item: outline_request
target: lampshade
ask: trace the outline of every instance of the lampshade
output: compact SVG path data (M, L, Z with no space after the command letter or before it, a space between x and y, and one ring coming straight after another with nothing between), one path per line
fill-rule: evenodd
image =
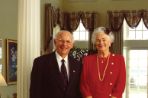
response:
M0 86L7 86L6 82L4 78L0 72Z

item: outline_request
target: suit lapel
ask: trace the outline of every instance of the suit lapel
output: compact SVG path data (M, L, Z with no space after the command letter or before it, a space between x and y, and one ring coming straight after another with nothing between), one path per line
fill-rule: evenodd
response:
M70 74L69 82L69 86L68 86L69 88L72 82L73 80L74 82L74 77L76 72L75 65L75 64L72 58L69 58L69 71L70 69L69 76Z

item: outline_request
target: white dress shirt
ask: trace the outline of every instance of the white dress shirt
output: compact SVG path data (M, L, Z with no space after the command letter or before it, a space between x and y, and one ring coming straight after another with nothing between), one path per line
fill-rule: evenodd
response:
M61 73L61 68L62 62L61 61L63 58L56 52L55 51L57 61L58 63L59 69ZM65 62L64 61L67 73L68 78L69 80L69 68L68 55L64 58Z

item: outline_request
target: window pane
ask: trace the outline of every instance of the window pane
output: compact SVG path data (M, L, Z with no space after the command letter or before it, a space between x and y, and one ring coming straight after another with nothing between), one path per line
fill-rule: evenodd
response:
M147 77L148 79L147 74L147 69L148 61L147 63L148 55L148 51L146 50L130 50L129 53L129 80L128 78L129 82L129 98L147 98Z
M84 40L88 40L89 36L88 32L85 32L86 36L85 38L87 38Z
M85 32L80 32L80 40L85 40Z
M136 31L136 39L140 39L138 40L142 39L140 40L144 39L142 37L142 34L143 36L142 31Z
M82 21L80 21L80 23L76 31L74 33L73 31L74 39L74 40L81 41L88 41L88 35L89 37L88 33L89 33L84 27L82 23Z
M148 41L148 31L143 31L143 39L147 39Z
M74 39L75 40L79 40L79 32L75 32L73 33Z
M128 39L135 39L135 31L130 31L128 32L129 34Z

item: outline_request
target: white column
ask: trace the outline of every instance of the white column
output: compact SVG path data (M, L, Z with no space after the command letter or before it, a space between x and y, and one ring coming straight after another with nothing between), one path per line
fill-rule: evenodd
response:
M34 58L40 55L40 0L18 0L18 38L17 39L18 43L18 47L17 72L17 98L29 98L30 79L30 75L32 67L33 61Z

